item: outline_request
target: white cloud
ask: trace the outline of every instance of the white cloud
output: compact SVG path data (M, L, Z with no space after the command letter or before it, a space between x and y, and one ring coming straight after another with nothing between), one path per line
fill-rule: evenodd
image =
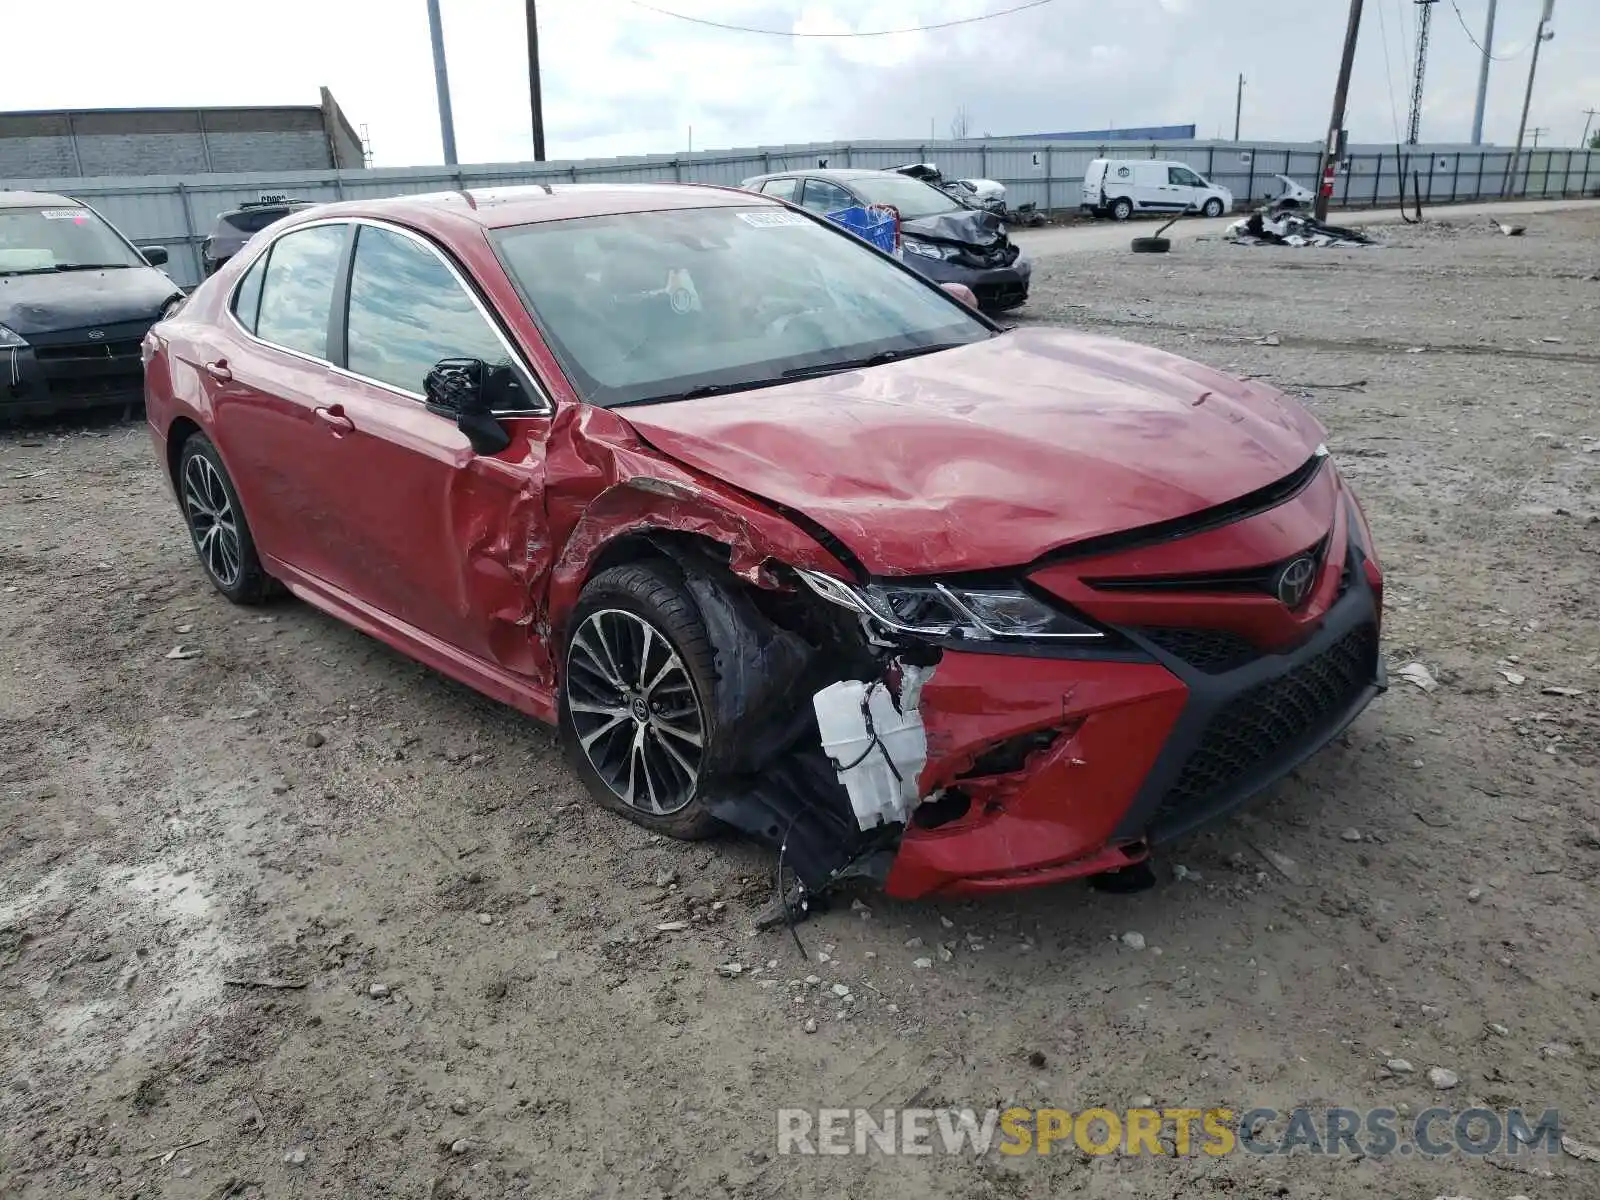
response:
M896 37L787 39L721 31L661 17L621 0L546 0L540 15L547 133L551 157L666 152L684 148L692 124L697 149L851 138L925 137L931 123L942 135L958 107L969 111L973 132L1016 133L1122 124L1196 123L1203 137L1232 131L1235 74L1246 74L1243 133L1264 140L1318 140L1325 124L1347 9L1340 3L1286 5L1280 0L1067 0L980 24ZM440 154L425 6L418 0L276 0L267 11L258 6L177 0L150 7L119 0L73 0L70 33L49 5L8 6L0 109L205 104L313 103L319 83L330 86L353 121L369 124L379 165L438 162ZM460 157L465 161L514 161L531 155L522 0L442 0ZM705 18L771 29L825 32L892 28L990 12L1015 0L887 0L867 6L839 0L651 0ZM1557 38L1543 48L1532 119L1566 144L1578 138L1584 109L1600 101L1600 5L1569 0L1556 9ZM1391 73L1402 125L1410 75L1395 23L1409 2L1369 0L1347 122L1356 141L1388 141L1395 137L1375 5L1388 4ZM1479 59L1446 5L1437 6L1423 134L1429 140L1466 140ZM1514 139L1527 58L1493 65L1487 135L1504 144ZM1525 48L1539 0L1500 0L1499 48ZM1485 0L1458 0L1477 37Z

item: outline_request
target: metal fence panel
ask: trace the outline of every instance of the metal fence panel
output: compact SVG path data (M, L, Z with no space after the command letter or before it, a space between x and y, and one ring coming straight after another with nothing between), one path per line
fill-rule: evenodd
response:
M1087 164L1097 157L1174 159L1231 191L1243 207L1279 191L1278 173L1313 187L1320 153L1314 144L1206 141L1093 143L1005 139L951 141L914 140L806 143L624 158L338 171L334 170L0 181L0 187L66 193L90 202L137 243L166 245L172 257L168 272L185 287L201 279L199 246L220 213L266 193L282 193L317 202L510 185L604 182L625 183L683 182L736 186L750 176L819 167L882 169L910 162L934 162L949 177L988 177L1005 185L1012 204L1033 203L1048 211L1077 209ZM1426 203L1519 196L1600 195L1600 152L1546 148L1524 153L1513 176L1508 149L1439 145L1355 147L1335 185L1335 203L1344 206L1394 205L1403 193L1411 196L1413 175Z

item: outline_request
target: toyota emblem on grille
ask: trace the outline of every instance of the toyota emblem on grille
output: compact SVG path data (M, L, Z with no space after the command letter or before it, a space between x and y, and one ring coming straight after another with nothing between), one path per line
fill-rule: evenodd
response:
M103 331L96 329L88 331L87 336L90 340L98 341L104 339L105 335Z
M1312 558L1304 556L1295 559L1285 566L1277 579L1275 588L1278 599L1289 608L1298 607L1306 598L1310 591L1315 575L1316 565Z

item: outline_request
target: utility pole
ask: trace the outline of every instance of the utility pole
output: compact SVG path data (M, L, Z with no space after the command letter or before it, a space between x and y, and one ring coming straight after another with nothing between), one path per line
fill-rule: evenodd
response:
M1502 183L1501 195L1505 197L1514 176L1523 147L1537 66L1543 42L1553 37L1553 31L1546 28L1552 17L1554 0L1544 0L1540 19L1533 45L1529 73L1515 150L1507 166L1507 171Z
M1532 144L1531 148L1534 152L1538 149L1540 136L1550 131L1545 127L1533 127L1527 131L1532 140Z
M1471 145L1481 145L1484 114L1491 59L1497 0L1488 0L1486 24L1482 44L1482 56L1472 130Z
M1235 120L1233 139L1236 143L1240 140L1242 105L1242 93L1246 81L1242 72L1238 77Z
M1358 39L1363 0L1351 0L1347 28L1336 85L1329 128L1320 156L1314 214L1318 221L1326 221L1331 193L1331 173L1334 157L1343 146L1343 124L1348 91Z
M1436 0L1415 0L1415 4L1420 8L1416 52L1408 127L1407 145L1416 145L1419 141L1421 113L1427 56L1430 33L1432 7Z
M1586 120L1583 134L1580 139L1579 146L1585 149L1589 149L1589 133L1592 121L1595 116L1600 115L1600 111L1592 109L1585 110Z
M440 13L439 0L427 0L427 7L436 82L437 101L445 165L457 165L457 156L453 120Z
M536 11L536 0L526 0L526 17L530 96L534 161L543 162L546 156L544 123L542 105L542 90L538 43L538 29Z

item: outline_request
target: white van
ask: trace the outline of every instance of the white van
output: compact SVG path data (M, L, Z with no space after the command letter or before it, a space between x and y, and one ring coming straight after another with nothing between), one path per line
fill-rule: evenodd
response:
M1177 161L1141 159L1095 159L1088 164L1082 187L1082 210L1124 221L1138 213L1201 213L1209 217L1220 216L1233 208L1234 200L1231 192L1206 180L1185 164Z

